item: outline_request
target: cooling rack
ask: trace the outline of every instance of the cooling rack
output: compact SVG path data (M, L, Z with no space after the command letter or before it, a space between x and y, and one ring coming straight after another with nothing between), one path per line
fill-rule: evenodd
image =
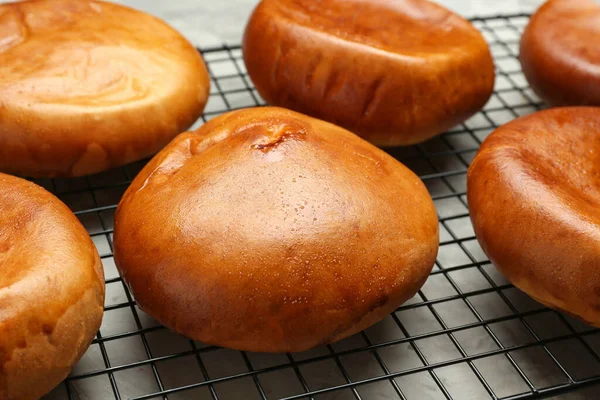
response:
M481 142L494 128L517 117L540 109L544 106L527 85L517 59L519 37L529 18L525 15L472 19L489 42L496 61L497 73L495 92L483 110L464 123L441 136L417 146L388 149L390 153L420 175L434 199L439 215L441 247L431 277L417 295L380 323L348 339L303 353L283 354L261 354L228 350L189 340L165 329L138 308L115 268L112 252L113 215L119 199L144 162L85 178L36 181L57 195L74 211L90 233L101 255L105 270L107 291L104 322L91 347L69 377L45 399L310 399L531 399L535 398L600 399L600 332L560 313L545 308L516 289L498 273L477 244L469 218L466 197L466 170ZM264 104L254 89L243 64L240 47L201 49L209 67L212 86L210 100L200 124L228 110Z

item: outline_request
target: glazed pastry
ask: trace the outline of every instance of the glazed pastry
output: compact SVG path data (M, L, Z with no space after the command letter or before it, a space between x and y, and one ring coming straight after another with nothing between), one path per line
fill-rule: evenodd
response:
M158 151L175 136L191 126L201 114L209 94L209 80L206 68L199 54L189 42L164 22L147 14L114 4L88 0L32 0L0 5L0 171L35 177L76 176L94 173L141 159Z
M591 105L600 106L600 37L600 4L592 0L549 0L533 15L521 39L520 58L524 73L534 91L543 99L551 105Z
M492 94L495 74L493 62L487 43L477 29L468 21L440 6L425 0L262 0L250 18L243 41L243 55L248 72L260 95L270 104L289 108L340 125L377 145L385 146L406 145L424 141L462 122L483 107Z
M195 340L236 349L272 352L301 351L346 337L376 323L417 292L432 269L438 249L438 223L433 203L423 183L414 173L387 154L342 128L285 109L265 107L231 112L211 120L197 131L179 135L141 171L123 197L115 214L114 260L140 307L168 327Z
M593 325L600 326L600 281L598 270L600 263L600 108L573 107L546 110L513 121L493 132L483 143L468 171L468 204L477 239L492 262L516 286L543 304L572 314Z
M66 377L88 348L100 326L103 313L105 287L102 266L97 250L85 229L69 208L44 189L28 181L0 173L0 400L30 400L38 399L59 384Z

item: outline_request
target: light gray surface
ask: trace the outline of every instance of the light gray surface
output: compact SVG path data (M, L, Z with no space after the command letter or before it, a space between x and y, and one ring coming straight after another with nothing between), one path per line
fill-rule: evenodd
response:
M259 2L255 0L180 0L176 1L148 0L118 0L116 1L151 13L166 20L183 33L195 44L199 46L217 46L223 43L234 44L239 43L247 20L253 8ZM541 4L544 0L438 0L437 2L467 17L496 15L500 14L529 13Z
M224 43L231 44L238 44L241 39L246 22L252 10L258 2L257 0L179 0L175 1L153 0L113 0L114 2L130 6L150 13L165 20L182 33L197 46L208 47L218 46ZM545 0L435 0L439 3L466 17L485 16L533 12Z

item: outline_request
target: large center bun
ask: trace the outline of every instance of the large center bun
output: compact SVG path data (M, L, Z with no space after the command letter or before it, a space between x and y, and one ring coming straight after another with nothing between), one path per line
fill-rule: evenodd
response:
M135 179L119 205L115 221L115 261L141 307L166 326L197 340L238 349L257 351L299 351L346 337L375 323L415 294L430 273L438 249L438 223L433 203L423 183L410 170L376 147L337 126L280 108L259 108L231 112L210 121L196 132L182 134L152 160Z

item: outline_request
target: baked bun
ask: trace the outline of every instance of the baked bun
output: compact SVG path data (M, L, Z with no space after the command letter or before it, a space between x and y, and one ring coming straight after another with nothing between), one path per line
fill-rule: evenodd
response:
M522 37L520 47L520 58L524 73L533 90L544 100L552 105L600 105L600 4L592 0L549 0L533 15Z
M79 221L63 203L39 186L19 178L0 174L0 400L20 400L37 399L48 392L65 378L87 349L98 330L102 321L104 298L104 280L101 262L95 246Z
M243 42L243 53L248 72L261 96L270 104L290 108L344 127L377 145L386 146L411 144L423 141L452 127L468 118L485 105L492 93L494 84L494 66L488 46L481 34L466 20L439 5L423 0L262 0L254 12L247 26Z
M272 352L300 351L344 338L379 321L416 293L430 273L438 250L438 223L432 200L419 178L390 156L342 128L281 108L256 108L227 113L208 122L197 131L178 136L143 169L126 192L115 214L114 260L141 308L170 328L193 339L235 349Z
M176 135L189 127L201 115L209 93L209 81L206 68L199 54L185 38L159 19L123 6L91 0L32 0L0 5L0 171L36 177L47 176L76 176L94 173L147 157L162 148Z
M600 196L600 108L573 107L552 109L527 116L511 122L492 133L484 142L468 171L468 204L477 239L490 259L513 284L543 304L573 314L593 325L600 326Z

